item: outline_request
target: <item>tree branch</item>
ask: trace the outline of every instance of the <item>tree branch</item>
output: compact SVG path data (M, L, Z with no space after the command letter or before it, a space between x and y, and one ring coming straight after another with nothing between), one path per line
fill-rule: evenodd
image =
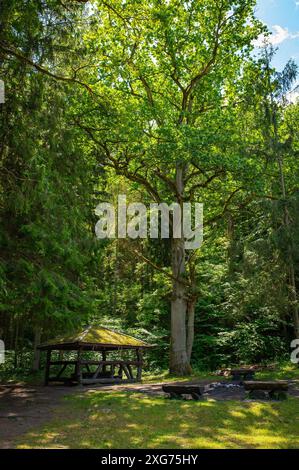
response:
M191 287L191 285L186 281L180 277L181 278L177 278L163 268L157 265L153 262L147 258L141 253L137 250L133 249L134 250L130 250L145 262L151 266L156 270L163 273L166 276L173 281L180 283L188 287Z
M18 50L1 42L0 43L0 48L5 54L10 55L16 58L20 61L30 66L40 72L56 80L65 82L70 83L74 83L81 86L87 90L90 94L95 95L96 94L89 85L81 81L74 77L61 76L51 72L33 61L27 57L26 57Z

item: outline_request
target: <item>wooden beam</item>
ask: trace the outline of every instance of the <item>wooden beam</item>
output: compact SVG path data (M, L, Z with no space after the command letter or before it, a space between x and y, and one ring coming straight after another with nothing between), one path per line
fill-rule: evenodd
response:
M123 367L123 366L124 365L120 364L119 374L119 378L122 379L124 370Z
M82 379L82 384L94 384L98 383L107 384L112 384L131 383L135 383L136 381L136 379L129 379L125 380L118 378L99 378L97 379L91 378L87 379Z
M84 365L86 364L91 365L100 365L98 364L107 365L113 365L115 366L123 364L127 364L135 366L142 365L142 362L137 361L113 360L109 361L97 360L99 361L93 360L81 360L81 364Z
M143 360L142 353L142 349L137 349L137 378L136 376L137 381L141 381L142 379L142 370Z
M97 368L93 375L93 378L97 378L99 373L102 371L103 367L102 363L100 363Z
M48 349L47 352L46 363L45 376L44 385L47 386L49 382L50 366L51 358L51 354L52 350L50 349Z
M122 383L122 380L117 378L96 378L98 379L91 378L85 379L87 378L83 379L82 380L82 384L94 384L98 383L107 384L118 384Z
M78 350L77 359L76 373L78 380L79 384L82 384L82 376L81 359L81 349Z
M65 370L68 364L66 363L65 363L60 370L56 377L58 379L60 378L62 374Z
M122 364L123 370L128 379L131 380L132 378L132 377L128 368L126 364Z
M62 365L66 364L67 365L71 364L73 365L77 364L77 360L60 360L56 361L50 361L50 365Z

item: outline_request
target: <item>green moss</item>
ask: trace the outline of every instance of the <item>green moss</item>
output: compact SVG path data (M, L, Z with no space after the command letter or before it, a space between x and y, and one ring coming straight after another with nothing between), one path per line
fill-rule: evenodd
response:
M141 340L135 338L126 334L117 332L104 327L90 326L84 330L68 336L56 338L48 342L43 344L42 346L50 345L80 343L96 344L103 345L128 346L141 347L148 346L148 344Z

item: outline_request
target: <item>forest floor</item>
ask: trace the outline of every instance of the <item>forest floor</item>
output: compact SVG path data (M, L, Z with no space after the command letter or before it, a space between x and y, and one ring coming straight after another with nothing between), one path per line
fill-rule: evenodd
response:
M290 386L289 400L279 402L247 400L242 387L210 387L210 383L221 383L227 385L229 381L222 378L195 378L185 383L196 383L204 387L205 392L203 400L197 402L192 400L166 400L159 382L151 383L152 379L148 379L146 383L140 384L94 387L75 387L53 386L47 387L12 384L0 386L0 448L146 448L299 448L299 376L297 372L287 376L283 373L278 374L280 378L289 378ZM163 380L162 384L176 379Z

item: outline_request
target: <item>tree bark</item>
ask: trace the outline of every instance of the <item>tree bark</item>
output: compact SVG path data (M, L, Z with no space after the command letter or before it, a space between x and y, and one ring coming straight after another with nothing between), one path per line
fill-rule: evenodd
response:
M187 296L187 289L184 276L185 272L185 242L183 232L180 239L172 237L171 249L172 261L172 270L173 282L171 306L171 333L170 356L170 373L181 376L188 375L191 373L191 369L187 354L186 333ZM176 171L176 186L178 195L182 196L183 192L183 169L181 165L177 164ZM181 196L179 202L181 205L182 199Z
M184 271L185 263L184 257L185 257L184 240L174 239L172 241L172 274L177 280L173 280L173 287L171 305L171 334L170 357L170 372L177 375L181 376L190 374L191 370L187 355L186 334L186 330L187 296L186 287L182 281L182 275Z
M193 299L193 298L188 301L187 306L187 357L190 364L191 359L193 346L194 338L194 327L195 311L195 307L196 299Z
M35 329L34 338L34 354L32 368L33 371L37 371L39 370L40 362L40 350L37 348L41 341L41 329L40 327L36 327Z

